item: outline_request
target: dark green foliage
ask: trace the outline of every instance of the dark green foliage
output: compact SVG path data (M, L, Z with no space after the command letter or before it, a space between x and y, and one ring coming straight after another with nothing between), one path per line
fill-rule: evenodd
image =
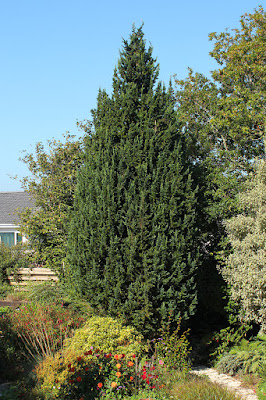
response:
M175 322L181 315L183 322L195 313L197 298L194 277L198 262L196 216L197 192L190 174L176 116L171 87L168 91L161 83L155 85L158 75L158 66L152 56L152 48L146 50L142 29L134 29L129 41L125 41L113 80L113 93L111 97L104 91L99 92L97 109L93 111L95 134L88 140L85 164L79 172L69 243L69 255L68 282L80 295L86 297L92 306L103 309L107 314L120 316L146 333L156 329L161 322L166 320L171 310Z

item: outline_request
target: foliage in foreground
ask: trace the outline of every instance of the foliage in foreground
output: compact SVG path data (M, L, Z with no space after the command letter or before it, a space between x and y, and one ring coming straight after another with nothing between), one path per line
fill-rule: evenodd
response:
M216 384L212 383L203 378L199 377L188 377L182 382L178 382L174 384L171 390L172 399L181 400L235 400L239 400L242 398L231 391Z
M80 326L85 321L70 309L65 309L62 305L50 304L30 303L22 306L18 309L5 314L0 321L0 328L2 332L1 343L2 348L8 348L11 336L15 340L17 337L17 343L20 347L20 352L26 358L38 361L41 357L50 356L58 350L62 348L63 344L66 339L74 334L74 329Z

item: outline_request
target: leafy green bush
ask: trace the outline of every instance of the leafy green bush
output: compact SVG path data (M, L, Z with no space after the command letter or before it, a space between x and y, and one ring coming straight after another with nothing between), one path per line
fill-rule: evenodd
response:
M155 348L154 356L156 359L160 359L162 363L171 369L173 368L181 371L189 369L189 363L188 356L191 350L189 342L187 337L190 330L188 330L180 334L181 323L181 319L180 319L174 332L170 333L170 323L162 329L162 337L155 339L151 341Z
M99 317L95 316L88 319L85 326L76 330L74 336L66 341L63 349L52 356L46 358L37 366L36 371L37 377L39 381L39 386L42 393L54 392L62 384L70 377L68 365L73 364L82 353L90 352L91 348L100 349L103 353L136 354L143 353L146 347L142 342L143 336L138 333L135 328L124 326L119 320L108 317Z
M0 299L3 299L9 294L13 291L13 287L8 283L4 282L2 284L0 279Z
M9 247L2 243L0 243L0 283L8 283L8 276L12 273L15 279L18 280L18 275L17 273L19 268L24 268L29 266L31 261L31 252L27 251L27 245L23 244L18 244L14 246Z
M208 344L210 353L210 359L213 360L220 358L223 354L228 352L232 347L238 345L242 341L244 337L246 337L247 333L251 327L245 324L246 325L238 326L231 325L215 333L212 337Z
M240 346L234 346L230 351L220 358L216 365L218 371L232 375L238 373L249 374L253 374L261 377L265 376L266 370L266 341L261 340L257 336L256 340L250 341L242 339Z
M83 351L88 351L91 347L98 348L105 352L132 353L140 353L143 349L143 336L137 332L135 328L129 326L125 326L120 320L109 317L105 317L93 316L87 320L85 326L78 330L77 329L72 339L66 341L66 347L80 352L80 348Z

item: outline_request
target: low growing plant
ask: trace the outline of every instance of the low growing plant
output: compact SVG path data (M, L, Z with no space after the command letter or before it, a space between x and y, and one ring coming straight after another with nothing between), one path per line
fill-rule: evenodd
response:
M56 304L51 304L29 303L10 313L5 317L10 321L13 331L17 336L22 344L21 349L26 357L36 360L42 357L54 354L60 349L61 349L66 339L73 336L74 330L82 325L84 320L70 310Z
M154 347L154 357L169 368L171 369L173 368L182 371L189 369L189 361L188 357L191 350L190 344L188 338L189 330L187 330L180 335L181 323L181 319L179 319L176 329L172 333L170 330L170 324L162 328L161 333L161 337L152 340L151 343Z
M253 374L260 377L264 378L266 375L266 342L257 338L255 340L249 341L243 339L239 345L234 347L227 353L222 356L217 362L216 367L220 372L227 373L233 375L237 373L248 374Z
M75 358L66 365L66 361L62 354L61 367L58 371L58 375L62 377L51 383L50 390L42 386L41 388L43 393L50 393L44 398L59 398L63 400L85 399L83 400L110 399L124 399L124 396L130 396L138 393L143 390L151 392L160 389L159 378L160 371L163 367L160 364L156 365L152 362L148 361L139 361L135 354L127 354L117 353L113 355L110 353L104 353L98 349L94 350L92 349ZM39 372L37 367L37 377Z

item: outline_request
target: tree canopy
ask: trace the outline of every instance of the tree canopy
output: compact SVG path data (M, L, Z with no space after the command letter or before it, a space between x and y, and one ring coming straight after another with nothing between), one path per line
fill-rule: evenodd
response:
M63 275L63 268L65 259L67 242L69 213L73 206L73 201L76 182L77 171L83 161L83 139L78 139L68 134L64 136L64 141L56 140L52 140L48 142L48 152L43 143L37 143L35 147L35 154L25 154L22 159L28 166L31 175L23 179L22 186L26 191L30 192L35 203L35 209L27 209L20 213L21 224L20 228L23 233L27 235L30 247L34 250L34 258L37 263L44 264Z

